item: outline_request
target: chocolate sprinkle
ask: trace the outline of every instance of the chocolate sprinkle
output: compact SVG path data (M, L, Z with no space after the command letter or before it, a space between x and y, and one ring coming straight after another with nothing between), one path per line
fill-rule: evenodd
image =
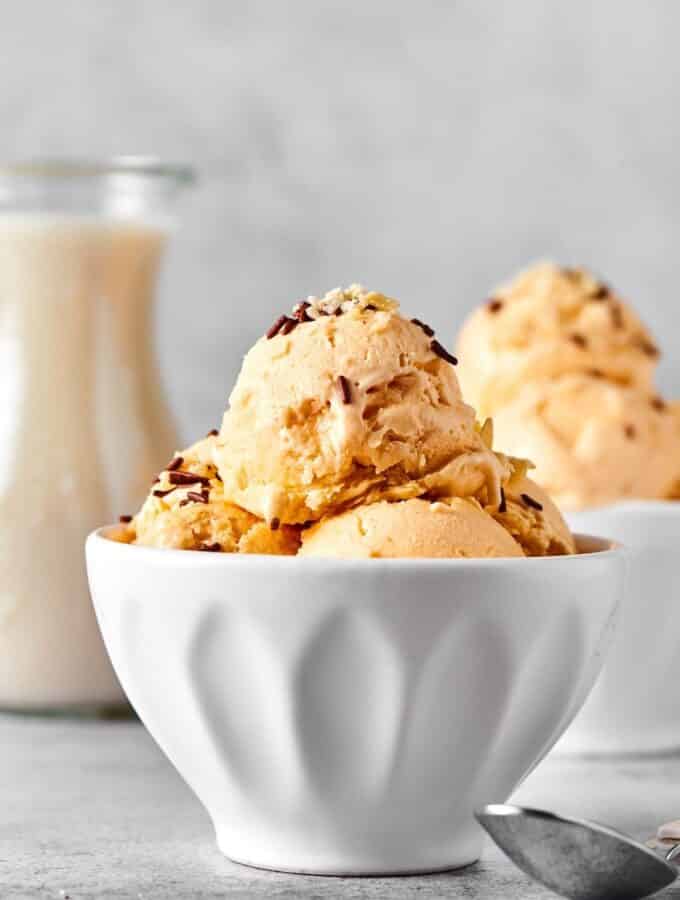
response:
M167 490L163 490L157 489L152 492L153 496L161 498L173 492L175 489L174 487Z
M503 301L496 299L490 299L487 304L487 308L490 313L495 314L501 310L503 306Z
M339 394L344 405L351 404L352 400L351 386L349 380L343 375L339 375L336 382Z
M505 491L501 486L500 490L501 498L498 508L498 513L505 513L507 510L507 505Z
M364 308L365 310L370 311L377 311L377 307L373 304L367 304Z
M633 440L636 436L636 431L635 427L631 424L626 424L624 427L624 431L626 438Z
M311 305L308 301L299 301L293 308L293 317L300 323L312 321L306 311Z
M657 347L651 342L643 338L642 337L639 341L640 348L647 356L654 357L658 357L660 353Z
M574 333L569 336L571 341L577 346L584 350L587 346L587 341L586 337L579 333Z
M205 490L201 492L191 491L187 491L186 499L191 500L197 503L202 503L207 504L209 501L209 493Z
M125 514L119 516L119 522L122 524L127 524L131 522L134 516Z
M523 493L520 495L523 502L529 507L539 511L543 511L543 505L539 502L526 493Z
M277 335L284 324L288 319L287 315L282 315L275 321L266 333L266 338L269 340L273 338Z
M180 471L173 471L169 473L168 478L171 484L178 485L187 485L196 484L209 485L209 478L188 472Z
M457 365L458 361L456 357L451 354L437 341L433 340L430 344L430 348L433 353L453 365Z
M165 470L170 472L180 468L184 461L183 457L179 456L175 456L171 462L166 465Z
M276 531L279 529L280 525L280 520L278 517L274 517L271 521L269 525L269 526L272 531Z
M661 412L665 410L667 406L666 402L660 397L656 397L652 398L651 403L652 407L656 410Z
M199 547L197 549L204 552L222 552L222 545L218 542L213 543L204 543Z
M206 436L207 437L217 436L219 434L219 430L215 428L209 431Z
M600 301L604 300L610 295L610 291L609 287L605 283L601 283L594 289L590 296L590 300Z
M562 275L570 280L576 280L580 277L580 273L579 269L572 268L568 267L562 267L561 270Z
M412 318L411 322L416 325L429 337L434 337L435 331L431 327L417 318Z
M298 320L293 318L285 317L285 321L280 328L279 333L284 336L290 333L299 324Z

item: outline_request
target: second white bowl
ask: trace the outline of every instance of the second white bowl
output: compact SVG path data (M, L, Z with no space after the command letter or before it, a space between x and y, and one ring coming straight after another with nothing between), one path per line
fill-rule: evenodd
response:
M680 502L660 501L628 501L567 515L570 526L576 530L592 529L625 544L629 553L629 576L617 634L602 673L584 708L558 746L559 751L582 753L630 753L666 751L680 747L680 683L676 676L676 663L680 657Z

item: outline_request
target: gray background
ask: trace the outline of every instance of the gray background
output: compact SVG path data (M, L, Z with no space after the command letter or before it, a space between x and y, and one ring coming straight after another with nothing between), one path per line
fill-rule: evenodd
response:
M4 155L150 153L195 162L205 175L198 190L185 198L183 230L168 258L158 310L158 340L163 372L186 438L217 424L242 354L276 314L297 299L355 279L399 297L410 313L431 320L449 344L465 312L517 267L544 255L595 267L638 305L666 351L660 382L680 394L679 340L675 332L679 196L680 4L671 0L424 2L171 2L167 0L50 3L24 0L6 5L0 42L0 119Z

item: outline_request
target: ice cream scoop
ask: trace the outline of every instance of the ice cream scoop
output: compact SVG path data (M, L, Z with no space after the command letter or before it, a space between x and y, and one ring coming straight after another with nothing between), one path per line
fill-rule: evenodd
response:
M672 401L666 404L660 398L656 403L661 407L667 408L669 413L675 424L675 429L677 437L677 445L680 449L680 401ZM680 466L679 464L677 475L667 495L667 499L680 500Z
M494 518L517 542L528 556L562 555L576 552L575 543L573 536L561 513L547 492L527 476L521 467L504 487L502 500L498 509L490 511Z
M506 465L485 444L476 425L475 411L462 400L454 366L456 362L424 323L400 316L396 302L382 295L354 286L300 303L289 316L281 316L247 354L224 418L215 455L226 494L242 507L268 522L305 523L356 504L385 499L407 499L427 493L479 498L488 503L498 502L501 482L509 474Z
M440 344L427 323L401 315L395 300L355 285L295 304L290 315L281 315L247 354L220 429L174 457L156 480L144 505L122 538L153 547L295 555L304 536L301 556L362 557L500 557L573 553L573 540L559 512L543 492L525 478L528 464L493 451L493 423L478 424L475 410L463 401L455 372L457 360Z
M523 474L523 467L519 466L517 472L504 487L499 507L483 509L475 499L445 498L432 502L422 499L394 502L383 501L349 510L339 515L326 517L304 533L300 555L335 557L425 557L468 558L561 555L575 552L574 539L560 512L545 491Z
M430 502L422 499L393 502L383 501L349 510L339 515L326 518L304 532L300 555L335 558L417 558L519 557L523 555L522 549L512 536L472 499L452 498L445 501Z
M626 498L660 498L670 495L680 467L677 451L679 444L675 419L666 405L654 394L586 374L572 374L553 380L527 383L515 398L496 412L494 423L496 445L511 454L530 458L535 465L534 477L561 508L569 510L600 505Z
M140 545L181 549L247 553L296 554L299 544L298 530L284 526L275 528L226 499L213 459L216 437L210 436L175 455L158 477L141 509L128 528L128 540Z
M457 341L457 353L460 359L458 374L463 394L482 417L492 415L512 401L528 382L555 378L568 373L598 374L614 382L639 387L650 392L653 374L659 353L652 337L637 316L615 291L584 269L569 269L550 263L542 263L526 270L511 282L497 289L490 300L473 312L464 324Z

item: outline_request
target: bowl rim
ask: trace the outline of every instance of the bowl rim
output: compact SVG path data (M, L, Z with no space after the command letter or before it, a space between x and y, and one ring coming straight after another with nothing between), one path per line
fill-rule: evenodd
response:
M262 565L262 560L266 560L272 565L290 569L311 570L317 566L362 567L369 571L378 567L391 569L425 567L429 569L495 568L500 567L566 565L583 564L592 559L625 557L628 551L620 542L604 537L579 533L574 534L577 544L594 543L596 548L574 554L537 557L506 557L432 558L428 557L408 558L381 558L377 559L324 557L302 557L295 555L220 553L209 553L193 550L141 546L117 541L108 534L121 526L113 524L96 529L87 538L86 545L88 549L93 546L104 547L110 552L123 556L131 554L138 558L157 564L164 561L202 567Z

